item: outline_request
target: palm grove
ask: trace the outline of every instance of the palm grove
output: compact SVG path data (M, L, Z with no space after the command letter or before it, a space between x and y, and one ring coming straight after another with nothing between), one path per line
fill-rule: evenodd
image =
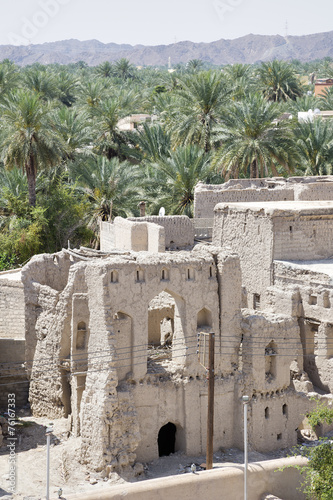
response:
M156 214L162 205L168 214L186 214L192 217L194 188L197 182L221 183L230 178L261 177L273 175L315 175L332 173L333 157L333 122L317 119L310 123L297 123L297 112L318 108L324 110L333 110L333 90L316 99L306 76L315 71L318 77L333 77L333 66L330 59L311 63L274 61L257 65L237 65L211 68L197 59L176 66L176 71L170 74L166 68L146 68L138 70L125 59L112 63L106 62L96 67L89 67L82 62L65 66L58 65L18 67L6 59L0 65L0 178L0 269L6 269L22 264L36 253L56 251L67 245L68 239L74 247L80 244L98 246L98 220L111 220L116 216L138 215L138 203L146 200L148 214ZM133 131L122 131L118 125L122 118L139 113L152 114L152 120ZM286 110L294 116L288 120L280 119Z

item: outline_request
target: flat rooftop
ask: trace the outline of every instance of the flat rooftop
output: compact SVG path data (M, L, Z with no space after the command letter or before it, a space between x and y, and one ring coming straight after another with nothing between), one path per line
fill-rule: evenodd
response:
M277 260L273 261L283 264L286 268L301 272L307 271L312 273L321 274L328 276L330 280L330 284L333 284L333 259L327 259L323 260L318 260L296 261L287 261Z
M12 270L0 272L0 279L4 279L14 281L21 281L21 269L16 269Z
M277 217L293 216L300 213L303 215L333 215L333 200L331 201L283 201L261 202L241 202L233 203L226 202L216 204L214 211L216 212L223 211L229 208L230 210L242 212L246 211L257 212L262 212L268 216Z

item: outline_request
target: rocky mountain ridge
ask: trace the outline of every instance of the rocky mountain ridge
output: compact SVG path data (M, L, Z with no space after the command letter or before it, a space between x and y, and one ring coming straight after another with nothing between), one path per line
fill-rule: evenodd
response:
M301 36L259 35L250 34L242 37L230 40L224 39L209 43L196 43L189 41L185 41L167 45L150 46L109 43L105 44L96 40L80 41L75 39L32 45L21 46L5 45L0 45L0 61L7 58L19 65L24 66L38 62L42 64L48 64L52 63L67 64L83 61L92 67L106 61L114 61L124 57L136 65L149 66L167 65L170 56L172 64L185 63L192 59L200 59L217 65L237 63L253 63L275 59L281 59L285 60L298 59L303 62L319 59L329 56L333 58L333 31L322 33Z

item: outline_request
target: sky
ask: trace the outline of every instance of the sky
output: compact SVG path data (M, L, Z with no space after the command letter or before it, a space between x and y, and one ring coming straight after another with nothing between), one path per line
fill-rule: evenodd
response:
M234 39L250 33L266 35L301 35L317 33L333 30L333 0L321 0L317 2L312 0L133 0L0 0L1 11L0 24L0 44L27 45L69 39L87 40L96 39L104 43L119 43L151 45L169 44L186 40L197 42L209 42L221 39Z

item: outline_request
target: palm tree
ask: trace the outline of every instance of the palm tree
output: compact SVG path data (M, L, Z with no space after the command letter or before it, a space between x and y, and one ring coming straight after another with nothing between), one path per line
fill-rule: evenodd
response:
M96 106L105 96L105 90L106 86L104 81L100 79L96 79L95 81L85 80L81 83L79 90L80 101L84 107L90 110Z
M296 117L298 112L306 112L311 109L314 110L317 108L322 108L323 110L323 104L320 98L317 97L312 94L310 95L306 95L299 97L294 101L291 101L288 105L288 109L291 113L295 113Z
M30 90L37 93L41 99L45 100L50 100L56 98L57 94L57 90L55 81L52 73L42 70L38 68L32 68L25 72L24 78L24 82L26 87Z
M245 98L252 92L256 91L257 82L255 78L254 70L252 66L248 64L235 64L223 68L223 73L226 77L229 85L232 90L232 100L239 100Z
M258 71L259 82L261 85L264 96L270 101L277 102L286 101L290 99L294 100L303 94L302 86L300 81L291 65L283 61L273 60L273 61L262 64Z
M313 122L309 121L299 123L294 132L300 156L300 170L306 174L304 175L319 175L332 174L333 170L333 126L332 122L328 120L326 121L320 118L315 118Z
M17 86L19 79L19 74L14 64L9 61L5 61L0 64L0 99L11 91L12 91L15 86Z
M274 175L278 175L277 166L281 166L290 173L296 160L294 143L289 122L285 120L280 122L277 120L282 111L276 104L266 101L262 95L254 94L245 101L234 103L224 121L223 125L218 128L216 136L219 146L214 158L214 165L220 168L223 174L235 177L242 175L254 178L261 176L269 175L270 170Z
M126 80L134 77L135 75L136 70L135 65L131 64L129 60L125 58L121 58L120 60L116 61L114 65L113 72L114 76L115 76L123 80Z
M137 95L130 91L125 93L121 92L116 95L101 100L95 107L91 108L91 115L94 119L95 123L95 130L96 136L95 145L98 153L104 155L109 159L115 156L123 156L121 149L124 144L126 144L125 134L118 128L118 123L120 119L130 114L135 107L137 102Z
M134 215L138 213L138 203L142 197L140 193L140 173L137 167L132 165L127 162L120 162L118 158L107 159L102 157L98 157L95 159L89 159L84 162L75 162L69 165L69 171L70 177L81 189L88 197L90 201L92 209L92 226L100 218L105 221L111 220L111 217L120 216L126 217L130 215Z
M108 61L106 61L97 66L96 70L96 74L100 77L106 78L110 78L113 74L113 68L112 64Z
M4 214L17 216L19 217L27 214L28 202L28 188L26 175L22 171L21 169L15 167L11 170L0 169L0 209Z
M151 202L151 207L153 212L157 212L159 207L164 206L168 214L184 214L193 217L194 188L199 181L208 182L216 181L210 162L210 154L206 153L196 145L188 145L182 146L171 152L169 157L162 157L156 162L150 164L147 170L145 184L148 198Z
M153 162L157 161L163 157L166 157L170 155L171 145L171 134L165 130L164 127L159 124L151 124L144 123L141 129L137 130L134 135L128 136L132 147L128 148L127 152L129 157L135 160Z
M76 95L78 88L78 79L70 75L65 71L61 71L58 73L54 73L54 83L56 90L57 96L61 103L68 107L72 106L76 100Z
M327 111L333 110L333 87L328 88L324 89L321 95L318 99L319 103L319 107L323 110L329 110Z
M38 169L56 164L61 158L63 150L63 146L60 139L52 128L50 118L50 107L44 104L36 93L21 90L11 95L0 104L0 109L4 131L1 142L2 156L5 166L9 168L18 167L23 169L27 175L29 194L29 201L30 205L35 206L36 202L36 177Z
M54 111L51 116L54 129L57 130L58 135L61 137L64 145L64 160L74 160L78 155L84 156L91 155L92 153L90 145L92 141L92 124L86 112L83 112L73 108L62 107Z
M203 61L199 59L191 59L186 65L186 67L189 73L197 73L203 69L203 65L204 65Z
M162 116L168 129L172 132L175 145L186 145L194 142L200 145L207 153L211 148L211 134L213 129L221 120L230 93L222 76L218 73L209 71L210 72L201 72L196 75L179 78L179 84L180 88L176 88L174 92L175 98L167 108Z

